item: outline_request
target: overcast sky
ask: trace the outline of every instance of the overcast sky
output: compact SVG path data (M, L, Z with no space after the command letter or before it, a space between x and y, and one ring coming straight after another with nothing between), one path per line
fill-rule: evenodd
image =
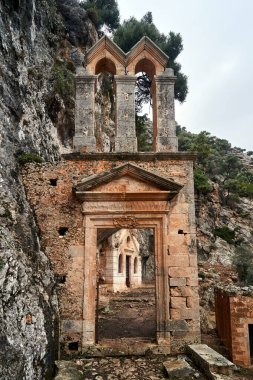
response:
M181 105L176 101L176 119L179 124L186 127L190 132L197 132L205 130L216 136L229 140L233 146L237 146L253 151L253 30L253 0L122 0L118 0L122 20L134 15L139 20L146 12L151 11L153 15L153 21L160 31L167 34L171 31L182 34L184 50L177 59L182 64L182 72L188 76L189 93L186 102Z

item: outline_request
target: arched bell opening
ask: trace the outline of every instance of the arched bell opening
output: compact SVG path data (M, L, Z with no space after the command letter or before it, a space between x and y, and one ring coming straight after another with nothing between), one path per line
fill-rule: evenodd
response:
M97 82L95 92L95 134L97 147L97 151L104 152L111 152L115 150L115 93L116 95L114 75L116 75L116 66L114 62L110 59L104 57L96 63L95 69L95 73L97 76Z
M107 72L111 74L112 75L116 75L116 66L114 62L112 60L105 57L101 59L96 63L95 70L95 75L97 75L103 72Z
M156 68L153 62L146 58L144 58L137 62L135 67L136 83L135 98L136 120L136 130L138 145L138 151L152 151L153 144L154 138L154 132L156 129L156 120L154 116L156 115L155 109L156 107L156 101L155 92L154 77L156 74Z

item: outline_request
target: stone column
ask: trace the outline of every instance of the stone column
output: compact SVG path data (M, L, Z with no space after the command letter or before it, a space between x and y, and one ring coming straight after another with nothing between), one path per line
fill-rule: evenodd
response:
M121 76L118 75L114 77L116 84L116 127L115 150L117 152L137 152L137 141L135 129L135 91L136 77L127 75Z
M156 90L155 102L154 107L156 107L154 114L156 118L156 122L154 124L156 127L156 131L154 131L155 140L154 143L155 147L155 151L159 152L163 152L178 151L178 140L176 136L175 114L174 99L174 85L176 78L173 69L166 69L163 75L155 76Z
M73 140L74 149L78 151L82 150L84 152L96 152L96 139L94 135L95 123L95 109L94 105L95 91L95 82L98 76L92 75L88 75L85 73L77 73L76 78L76 94L75 117L75 134Z

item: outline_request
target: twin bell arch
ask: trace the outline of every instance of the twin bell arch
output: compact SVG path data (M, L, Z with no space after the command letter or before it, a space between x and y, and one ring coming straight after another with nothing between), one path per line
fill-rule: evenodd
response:
M174 98L174 85L176 78L172 69L166 68L169 57L150 39L145 36L126 54L109 37L103 36L96 44L87 51L83 67L78 67L76 78L76 101L75 124L75 133L73 143L75 150L86 152L97 152L95 132L95 90L98 73L109 72L114 76L115 88L115 97L116 111L115 152L137 152L137 141L135 127L135 97L136 73L145 72L151 80L151 90L153 118L153 151L158 152L177 151L177 141L175 123Z
M156 75L162 74L165 70L169 58L152 40L145 36L127 53L124 53L111 39L104 35L87 53L85 58L86 72L92 74L98 74L103 71L106 71L114 75L134 75L140 72L146 72L151 80Z

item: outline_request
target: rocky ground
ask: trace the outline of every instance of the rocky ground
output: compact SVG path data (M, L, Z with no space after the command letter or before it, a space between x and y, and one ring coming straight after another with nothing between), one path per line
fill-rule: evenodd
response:
M167 355L153 355L150 349L147 354L142 356L107 356L98 350L100 357L82 357L69 361L58 361L55 380L159 380L163 379L186 380L207 380L207 378L194 364L187 356L183 355L176 357L171 357ZM100 290L98 321L98 341L99 345L106 346L109 340L111 346L119 347L150 342L152 344L155 334L155 299L154 286L146 286L142 288L132 289L120 292L109 292L105 290ZM202 342L208 345L218 352L226 357L227 352L217 336L215 329L209 331L202 335ZM233 375L226 376L220 375L214 380L246 380L253 379L253 370L238 369ZM168 371L175 371L173 376L168 374ZM228 273L222 272L222 276L226 277ZM210 279L214 279L210 270ZM205 267L205 272L209 269Z
M57 373L54 380L160 380L164 379L179 380L207 380L207 377L198 369L194 365L188 357L182 355L179 357L171 357L160 355L154 356L117 357L79 359L68 361L57 361ZM215 380L253 380L253 370L239 369L232 375L227 376L218 374ZM183 363L185 366L184 370L176 372L176 368L179 368L179 363ZM169 376L165 367L174 371L174 376Z
M160 355L156 356L146 357L124 357L112 358L114 357L104 358L82 359L72 362L58 362L59 370L60 368L58 375L54 378L57 380L77 379L84 380L156 380L167 379L169 378L163 363L167 361L168 357ZM197 370L193 369L192 374L186 379L191 380L192 379L206 380L206 377Z

